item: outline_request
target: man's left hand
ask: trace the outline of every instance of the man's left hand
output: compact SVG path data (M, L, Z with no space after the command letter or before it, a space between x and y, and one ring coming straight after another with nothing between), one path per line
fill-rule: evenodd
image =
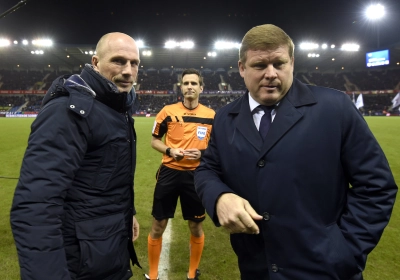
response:
M132 238L132 242L134 242L139 236L139 231L140 227L138 222L136 218L135 217L134 215L133 217L133 222L132 231L133 235Z
M201 157L201 151L198 149L186 149L188 150L184 150L184 155L187 159L192 160L199 160Z

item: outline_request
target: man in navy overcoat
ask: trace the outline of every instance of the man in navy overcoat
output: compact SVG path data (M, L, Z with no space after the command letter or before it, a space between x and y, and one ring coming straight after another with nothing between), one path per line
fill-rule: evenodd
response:
M231 233L231 245L237 256L242 280L338 280L361 279L368 255L377 244L390 217L397 192L397 188L388 163L383 152L360 113L345 93L328 88L306 85L293 78L294 60L294 46L289 36L278 27L268 24L252 28L243 39L240 51L239 70L249 92L217 112L209 145L195 174L196 189L207 211L217 226L222 225ZM264 128L264 113L272 122L265 139L258 132ZM260 109L259 105L267 106L269 111Z

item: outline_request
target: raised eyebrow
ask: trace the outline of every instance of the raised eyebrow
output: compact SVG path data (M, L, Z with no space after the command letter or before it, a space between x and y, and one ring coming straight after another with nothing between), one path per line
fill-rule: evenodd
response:
M290 61L290 59L286 58L281 58L277 60L277 63L286 63Z
M269 64L263 61L257 61L255 62L250 63L253 65L262 65Z
M130 61L132 62L130 63L134 63L139 64L140 62L140 60L135 59Z
M125 60L126 62L126 58L119 56L114 56L109 59L113 61L118 60Z
M134 63L139 64L140 62L140 60L136 59L131 60L121 56L114 56L116 57L112 57L111 60L112 61L124 61L125 63L129 61L129 63Z

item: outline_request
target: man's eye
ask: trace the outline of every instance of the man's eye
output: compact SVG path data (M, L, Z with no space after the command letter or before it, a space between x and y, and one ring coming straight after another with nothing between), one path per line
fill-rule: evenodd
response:
M115 58L114 63L121 65L125 64L124 63L124 61L120 59L116 59Z

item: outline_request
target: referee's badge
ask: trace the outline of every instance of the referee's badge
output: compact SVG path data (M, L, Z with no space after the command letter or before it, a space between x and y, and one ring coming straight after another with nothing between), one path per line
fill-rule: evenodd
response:
M207 132L207 127L203 127L199 126L197 128L197 136L199 140L203 140L206 136Z

